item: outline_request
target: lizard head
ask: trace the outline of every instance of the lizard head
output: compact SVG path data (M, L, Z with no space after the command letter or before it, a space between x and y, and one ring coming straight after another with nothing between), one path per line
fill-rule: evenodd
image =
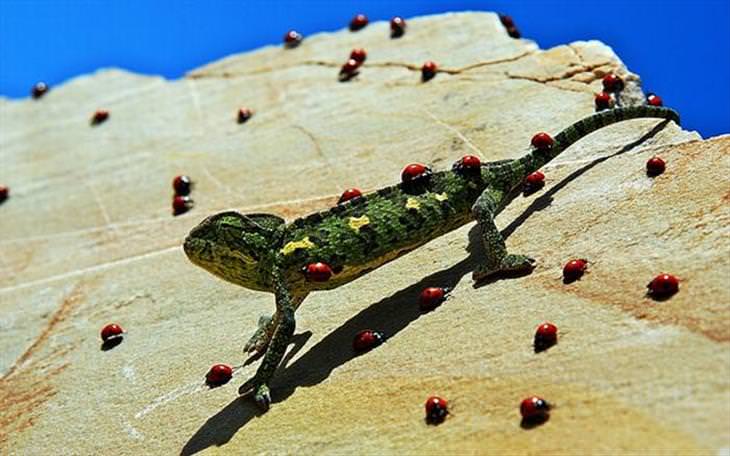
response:
M189 233L184 242L184 250L191 262L228 281L252 289L269 290L266 264L271 254L281 242L281 232L277 228L285 222L282 218L269 214L255 214L245 215L232 211L226 211L206 218Z

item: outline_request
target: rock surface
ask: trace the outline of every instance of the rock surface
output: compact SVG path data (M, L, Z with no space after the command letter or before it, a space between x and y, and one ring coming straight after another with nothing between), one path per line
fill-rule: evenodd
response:
M403 165L417 160L441 169L468 152L490 161L522 155L534 131L556 132L591 112L602 75L613 71L625 77L629 97L641 98L640 82L603 43L579 42L542 51L532 41L509 39L494 13L465 13L412 19L403 38L389 39L387 23L374 23L361 31L314 35L293 51L273 46L214 62L175 82L111 69L74 79L38 100L0 101L0 180L13 191L0 212L0 452L89 454L112 449L120 454L216 452L239 453L381 453L633 453L716 454L730 449L730 294L728 290L730 234L729 136L708 139L655 120L626 121L586 137L545 169L548 185L535 195L519 197L497 218L512 251L533 254L540 263L532 275L473 287L470 274L479 251L472 224L443 237L343 288L310 296L299 312L296 343L273 384L274 406L265 416L236 395L237 386L254 372L256 363L244 367L241 347L253 331L259 315L272 313L273 297L226 284L189 263L179 246L184 235L205 216L229 207L244 212L273 212L289 219L332 205L345 187L371 190L395 182ZM519 401L536 393L558 404L548 423L533 429L520 428ZM170 216L171 179L182 172L195 178L195 209L181 217ZM664 270L680 276L680 292L667 301L653 301L644 295L646 282ZM438 427L424 425L422 404L431 393L451 399L453 414ZM364 328L382 329L389 340L382 346L357 358L351 351L352 335ZM560 327L560 344L538 355L530 347L535 326L547 319ZM453 286L451 299L432 312L420 314L416 297L425 286ZM366 47L369 58L357 77L346 83L336 81L339 68L353 47ZM229 384L210 390L202 382L209 366L220 361L239 366ZM572 257L587 257L591 267L582 280L565 286L560 279L562 265ZM112 320L128 330L122 345L102 352L98 330ZM644 162L657 153L667 160L667 172L653 180L644 174ZM443 71L426 84L419 80L423 61L435 60ZM93 111L108 108L110 120L94 128L88 124ZM236 123L236 111L244 105L256 112L246 124Z

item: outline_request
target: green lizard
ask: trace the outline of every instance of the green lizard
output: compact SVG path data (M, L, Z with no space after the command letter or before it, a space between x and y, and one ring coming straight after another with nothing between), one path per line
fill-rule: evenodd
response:
M678 113L670 109L650 106L636 106L601 111L575 123L558 134L550 146L534 148L521 158L482 164L468 168L459 160L452 170L424 174L418 179L387 187L288 223L278 216L269 214L242 214L230 211L208 217L190 232L184 242L184 250L193 263L230 282L250 289L271 292L275 295L276 310L273 316L259 320L259 328L243 349L264 356L255 375L239 388L242 395L252 394L259 405L266 409L271 401L268 383L284 354L295 328L295 311L311 291L337 288L475 219L479 225L486 256L473 272L473 279L478 280L499 272L530 272L534 266L534 260L526 255L508 253L503 239L493 219L511 200L521 187L526 176L539 169L581 138L607 125L634 118L663 118L679 123ZM324 262L325 275L308 276L307 267Z

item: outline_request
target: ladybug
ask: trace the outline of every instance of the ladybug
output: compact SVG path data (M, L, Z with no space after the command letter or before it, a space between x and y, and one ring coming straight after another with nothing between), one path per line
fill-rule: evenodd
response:
M361 197L362 193L359 189L355 188L352 188L345 190L340 197L339 201L338 199L338 204L340 204L355 198Z
M304 36L295 30L290 30L285 34L284 39L284 46L289 49L297 47L302 41Z
M33 99L38 99L40 98L47 93L49 89L48 85L44 82L38 82L32 87L31 94Z
M419 297L419 306L421 310L427 311L432 310L445 301L450 290L448 288L434 287L429 287L424 289L423 289Z
M534 337L534 351L537 353L548 349L557 343L557 328L553 323L545 322L537 327Z
M350 59L354 60L360 63L361 64L366 60L367 56L366 50L362 48L357 48L352 50L350 55Z
M357 74L357 70L360 66L360 62L354 59L350 58L343 65L340 70L340 79L344 81L348 80Z
M647 286L649 295L655 298L666 298L671 296L679 291L679 279L675 276L670 274L662 273L654 278Z
M425 407L426 421L430 424L437 424L443 422L448 414L448 402L447 400L437 396L430 396L425 403Z
M102 341L106 343L114 339L120 339L123 337L124 331L122 327L115 323L110 323L103 327L100 334Z
M429 178L431 174L430 168L422 164L414 163L406 166L403 170L401 174L401 178L403 183L415 182L415 181L424 180Z
M92 125L98 125L106 121L109 117L109 111L105 110L97 110L92 117L91 122Z
M663 102L661 98L657 95L653 93L649 93L646 97L646 100L649 105L654 106L660 107L663 106Z
M368 25L369 21L366 15L362 14L356 14L351 21L349 27L350 31L358 31L362 29Z
M0 203L2 203L8 198L9 194L9 189L7 186L1 185L0 186Z
M554 139L548 134L544 132L539 132L532 137L531 142L532 146L539 150L547 150L551 149L554 144Z
M481 161L479 157L472 155L466 155L456 162L455 162L453 166L453 170L462 174L475 175L481 175Z
M511 17L511 16L503 14L499 14L499 17L500 21L505 28L513 27L516 25Z
M511 27L506 27L506 30L509 36L513 38L518 39L522 36L521 35L519 31L516 27L517 26L509 26Z
M329 280L333 274L333 270L328 264L320 262L312 263L305 266L304 271L307 280L313 282L325 282Z
M657 176L663 173L665 169L666 164L664 160L657 156L654 156L647 161L646 166L646 172L648 176L653 177Z
M212 387L220 386L226 383L231 380L233 373L232 367L226 364L214 364L206 374L206 384Z
M175 216L183 214L192 209L194 203L192 199L188 196L181 196L179 195L174 197L172 202L173 214Z
M172 185L176 195L183 196L187 196L191 191L193 184L192 180L188 176L184 175L179 175L174 178Z
M426 82L434 77L436 73L438 67L436 63L432 61L427 61L421 66L422 81Z
M391 33L391 38L399 38L405 33L406 23L404 19L398 16L396 16L391 19L390 23Z
M617 92L623 90L624 86L624 82L619 76L609 73L604 76L602 80L603 87L605 92Z
M613 105L614 101L610 94L606 92L601 92L595 96L595 105L597 110L603 110L611 108Z
M537 420L546 419L549 413L551 406L547 401L537 396L530 396L522 401L520 405L520 413L525 420Z
M384 342L385 338L382 332L371 330L362 330L356 334L353 340L353 349L357 352L364 352L372 349L380 345Z
M566 263L563 269L563 276L566 283L572 282L581 278L587 268L588 261L585 259L574 259Z
M524 188L524 194L528 195L542 188L545 184L545 175L540 171L535 171L527 176L525 179Z
M248 108L243 107L245 108L240 108L237 114L237 120L239 124L242 124L249 120L253 115L253 112Z

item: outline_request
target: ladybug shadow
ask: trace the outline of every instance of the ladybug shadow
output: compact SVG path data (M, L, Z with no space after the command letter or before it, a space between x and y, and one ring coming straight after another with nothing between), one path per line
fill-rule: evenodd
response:
M432 313L419 310L418 299L421 291L427 287L440 287L453 289L464 276L472 272L484 253L476 224L469 232L468 257L448 268L429 275L418 282L383 299L358 313L326 336L290 365L287 365L296 351L300 350L311 334L304 333L294 336L295 347L286 357L272 379L271 387L273 404L285 401L300 387L312 387L327 379L333 370L360 355L352 350L352 336L365 327L376 328L384 333L386 341L391 339L415 320ZM251 398L237 398L205 422L183 447L180 454L189 455L213 446L221 446L228 442L236 432L262 413ZM662 122L650 132L615 154L595 160L570 175L535 201L501 233L506 240L532 213L550 205L552 195L591 168L613 156L624 153L642 143L660 131L667 122ZM479 286L514 277L511 273L490 279Z
M545 209L550 206L553 200L553 195L565 187L571 182L601 163L613 157L621 155L630 151L653 137L665 128L670 120L663 120L648 132L636 140L626 145L618 151L610 155L598 158L590 162L567 176L561 181L552 187L546 192L535 199L528 208L507 226L502 232L503 237L506 239L534 213ZM511 196L515 198L520 192L517 192Z
M540 415L541 416L529 417L523 418L520 423L520 427L523 429L528 430L542 425L548 421L550 417L550 414Z

